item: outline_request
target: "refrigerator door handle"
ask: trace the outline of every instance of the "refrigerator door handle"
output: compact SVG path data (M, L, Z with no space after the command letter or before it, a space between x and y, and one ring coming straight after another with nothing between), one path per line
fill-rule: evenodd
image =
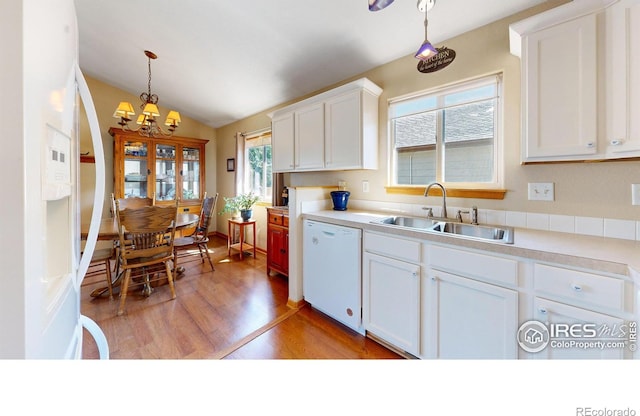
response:
M86 112L92 140L95 157L95 167L96 173L95 177L94 200L91 220L85 247L79 263L76 282L78 290L80 286L88 268L96 245L101 219L104 200L105 188L105 164L104 153L97 115L89 88L77 62L75 62L75 75L78 91Z
M90 318L84 315L80 315L80 320L83 327L91 334L97 344L100 360L109 360L109 349L107 340L103 332L96 322Z

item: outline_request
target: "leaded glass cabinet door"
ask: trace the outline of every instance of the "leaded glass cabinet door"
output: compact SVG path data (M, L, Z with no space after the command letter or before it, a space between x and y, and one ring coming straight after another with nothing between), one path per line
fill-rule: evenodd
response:
M148 181L151 174L148 164L148 157L149 143L145 141L125 141L123 146L124 160L124 197L148 197Z
M161 144L159 143L155 145L155 162L156 166L155 177L155 195L156 201L172 201L176 199L176 145Z
M201 198L200 191L201 187L200 162L200 147L190 147L184 146L182 152L183 156L182 167L182 200L197 200Z

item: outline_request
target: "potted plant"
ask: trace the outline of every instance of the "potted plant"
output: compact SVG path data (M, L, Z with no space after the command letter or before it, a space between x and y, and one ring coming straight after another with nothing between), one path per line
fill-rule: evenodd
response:
M241 194L234 197L224 197L225 205L220 214L229 213L234 213L239 211L243 221L247 221L251 218L252 214L252 208L260 199L258 195L253 194L253 192L249 192L247 193Z

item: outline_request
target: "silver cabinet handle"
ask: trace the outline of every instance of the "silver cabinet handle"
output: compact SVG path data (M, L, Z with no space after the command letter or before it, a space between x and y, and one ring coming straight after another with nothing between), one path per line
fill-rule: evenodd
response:
M592 142L587 142L586 145L586 147L591 148L593 148L595 146L595 142L591 141Z
M576 292L582 292L582 286L578 285L579 284L572 283L571 286L572 290Z
M543 307L539 307L541 308L538 308L539 313L545 315L548 313L547 309Z
M623 140L619 139L613 139L615 140L611 140L610 143L613 146L618 146L623 144Z

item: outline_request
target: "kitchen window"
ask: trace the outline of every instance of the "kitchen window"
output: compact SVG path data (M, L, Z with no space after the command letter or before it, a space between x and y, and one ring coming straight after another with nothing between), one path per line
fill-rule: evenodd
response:
M244 169L243 186L244 192L252 192L260 196L261 201L266 202L270 202L272 198L272 160L271 131L258 134L244 136Z
M391 100L389 105L390 137L392 145L392 183L396 186L426 185L435 181L454 188L497 188L501 186L501 123L502 115L501 92L502 86L501 75L493 75L406 97Z

